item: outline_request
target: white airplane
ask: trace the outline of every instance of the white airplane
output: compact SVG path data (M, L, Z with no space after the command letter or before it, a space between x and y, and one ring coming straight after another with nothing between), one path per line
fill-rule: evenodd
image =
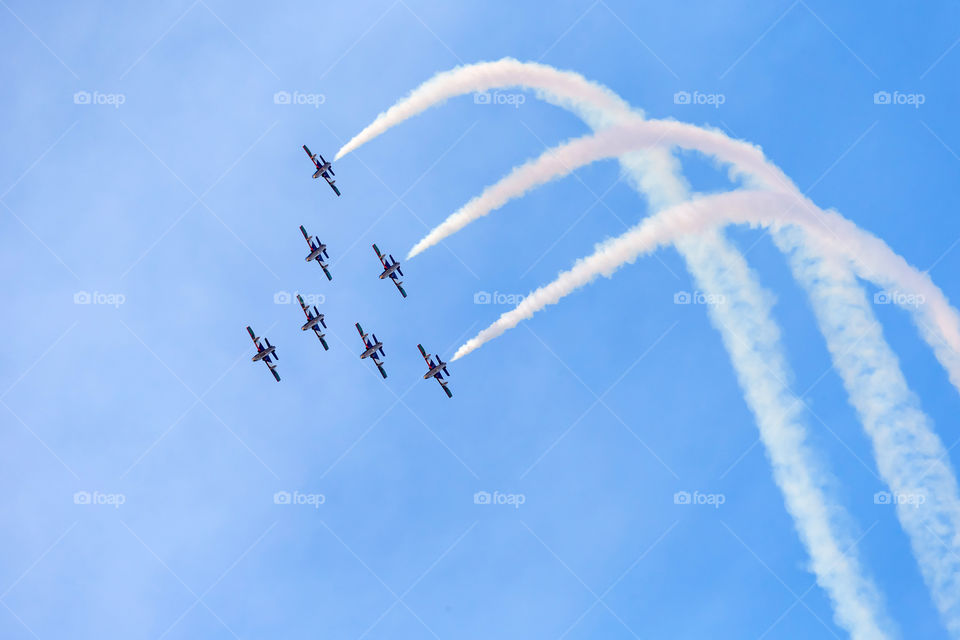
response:
M385 356L383 348L383 343L378 340L374 333L371 341L358 323L356 323L356 327L366 348L360 355L361 359L371 358L377 367L383 378L387 378L387 374L383 367L378 355Z
M327 246L308 234L304 226L301 224L300 229L310 248L310 252L306 258L306 262L315 261L320 265L329 281L333 279L328 269L328 265L321 259L321 255L328 260Z
M301 307L305 314L308 321L301 327L301 331L313 330L317 336L324 349L329 350L328 344L325 340L325 334L321 332L320 327L326 328L323 314L320 314L315 304L312 310L305 305L302 297L298 293L297 297Z
M336 194L338 196L342 195L335 184L334 174L331 163L323 159L321 154L318 161L318 154L312 154L306 145L301 145L315 165L316 170L312 177L315 178L323 177Z
M424 375L424 379L428 379L432 377L436 379L448 397L452 399L452 393L448 387L448 382L442 378L445 373L449 378L449 373L447 369L447 363L443 362L441 358L437 355L437 362L435 365L432 359L432 355L426 352L422 345L418 344L418 347L428 367L428 372Z
M276 381L280 382L280 377L276 370L276 364L271 360L271 356L277 361L276 347L270 344L268 339L265 339L266 347L263 347L260 342L260 338L256 336L251 327L247 326L247 330L257 349L257 354L252 359L253 362L261 361L265 362Z
M372 244L373 247L383 267L383 271L379 276L380 280L390 278L393 283L404 298L408 296L402 286L402 281L397 276L403 277L403 273L400 269L400 263L394 259L392 255L386 256L381 253L376 244Z

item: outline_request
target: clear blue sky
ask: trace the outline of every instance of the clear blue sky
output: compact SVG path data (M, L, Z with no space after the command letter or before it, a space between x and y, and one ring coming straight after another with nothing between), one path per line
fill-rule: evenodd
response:
M390 104L431 75L459 64L511 56L571 69L608 86L651 115L712 125L757 144L823 207L835 207L930 274L952 300L960 299L958 93L960 9L955 3L878 2L859 10L820 0L721 3L377 1L257 3L44 3L1 1L0 230L5 355L0 364L0 637L19 638L807 638L844 636L811 573L718 335L701 305L674 305L674 294L694 288L676 251L664 251L578 293L451 367L453 401L423 375L416 343L444 356L508 307L473 304L478 291L524 294L648 213L609 161L542 188L404 266L408 300L379 280L371 242L401 258L423 232L516 165L586 128L577 119L529 96L519 108L458 99L408 122L336 165L342 199L314 180L301 143L328 156ZM879 483L869 444L845 396L805 298L769 238L737 228L730 232L776 300L798 394L808 389L810 435L862 540L858 549L905 638L947 638L891 507L873 504ZM948 447L959 438L957 394L903 311L879 304L875 310L911 384ZM274 296L295 291L324 297L331 351L300 330L302 312ZM247 323L279 347L281 384L253 362ZM359 355L358 321L385 341L387 382ZM333 280L305 262L300 223L330 246ZM686 157L689 180L700 190L724 188L725 176L703 160ZM721 507L674 505L678 490L725 496ZM674 104L678 90L724 95L722 106ZM922 106L874 104L876 91L924 95ZM474 504L478 490L524 496L519 506ZM322 506L274 504L277 491L325 496ZM278 91L322 96L322 104L275 104ZM74 504L77 492L124 504ZM75 304L79 292L96 293L93 304Z

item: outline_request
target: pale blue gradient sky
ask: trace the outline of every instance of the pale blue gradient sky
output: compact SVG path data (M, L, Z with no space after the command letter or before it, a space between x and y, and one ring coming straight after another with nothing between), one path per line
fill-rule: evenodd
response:
M811 574L718 335L700 305L673 305L674 294L694 288L677 253L665 251L583 290L451 367L453 401L426 380L416 343L445 356L507 307L473 304L477 291L525 294L648 212L611 162L596 164L517 201L404 266L408 300L379 280L372 242L400 258L424 232L514 166L586 128L572 116L528 97L518 109L459 99L412 120L336 165L342 199L313 180L301 143L328 156L395 100L432 75L458 64L511 56L571 69L608 86L651 115L712 125L757 144L823 207L835 207L930 274L952 300L959 299L958 93L960 10L952 3L873 2L867 12L823 2L634 3L620 0L473 4L418 0L264 4L209 1L130 5L2 0L0 71L0 231L6 355L0 363L0 514L0 635L4 638L667 638L844 637ZM862 562L875 579L904 638L947 638L891 507L873 504L878 482L870 447L843 392L806 301L770 240L738 228L730 234L777 300L775 311L808 413L812 442L835 477L834 494L850 512ZM910 382L948 447L959 439L957 394L903 312L879 304L875 310ZM299 307L274 303L275 293L323 294L331 351L300 330ZM247 323L279 347L281 384L251 359ZM387 381L358 357L357 321L385 341ZM333 282L305 263L300 223L330 246ZM686 153L687 176L699 191L726 188L725 176L711 164ZM674 492L723 493L720 509L674 505ZM524 494L521 508L473 504L479 490ZM680 90L724 94L720 108L674 104ZM878 90L924 94L921 107L873 104ZM279 490L325 495L321 507L273 504ZM123 506L75 505L78 490L123 495ZM323 105L277 105L272 97L281 90L323 95ZM123 295L122 306L73 304L79 291ZM77 91L123 95L121 106L74 104Z

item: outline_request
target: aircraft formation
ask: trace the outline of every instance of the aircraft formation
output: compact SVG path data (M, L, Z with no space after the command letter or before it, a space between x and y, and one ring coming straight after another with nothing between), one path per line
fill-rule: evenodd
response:
M251 326L246 326L247 331L258 352L251 358L253 362L263 361L277 382L281 379L277 369L278 356L275 345L271 345L269 339L258 337ZM360 359L371 359L383 378L388 377L382 360L385 356L384 346L374 333L365 333L359 322L355 326L365 347L360 354ZM313 330L325 351L330 349L323 331L327 328L324 316L315 305L309 307L298 293L297 299L307 321L300 327L303 332ZM309 252L305 258L306 263L317 262L327 279L332 281L333 277L329 269L327 245L309 233L302 224L300 230L309 248ZM408 297L401 280L403 274L398 261L390 254L383 254L374 243L373 249L383 268L378 279L391 281L403 298ZM449 376L447 365L437 354L435 363L432 354L427 353L422 344L417 344L419 351L429 369L423 379L435 378L449 399L453 397L444 375ZM311 153L307 145L302 145L304 150L315 166L314 179L323 178L339 198L342 194L337 186L332 164L321 155Z

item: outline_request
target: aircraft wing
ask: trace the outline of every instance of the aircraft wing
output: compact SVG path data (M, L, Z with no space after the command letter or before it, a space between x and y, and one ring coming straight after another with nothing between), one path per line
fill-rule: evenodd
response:
M375 363L380 373L385 380L387 378L387 374L381 363L377 361L375 361Z
M302 233L303 236L312 250L313 250L313 247L311 241L311 237L308 233L303 225L300 225L300 229Z
M447 385L443 384L441 384L441 386L448 398L452 398L453 396L452 392L450 390Z
M250 336L258 351L258 352L264 350L260 343L258 338L255 334L250 326L247 326L246 328Z
M373 244L372 246L378 258L381 262L385 270L390 266L387 261L384 255L381 253L376 244Z
M355 325L362 339L363 339L365 343L367 334L363 331L361 326L359 323L355 323Z
M317 333L318 337L325 351L330 349L329 348L329 347L323 336L318 332Z
M408 297L404 289L399 281L394 279L393 281L398 290L401 294L403 298L404 298Z
M327 180L328 185L329 185L339 198L340 195L341 197L341 193L337 186L325 175L324 176Z
M431 364L430 354L427 353L421 344L417 344L418 348L422 356L427 364L432 368L432 362Z
M327 278L332 281L332 276L327 267L327 266L319 262L319 259L318 262Z
M321 165L310 151L306 145L302 145L302 147L308 156L318 169L319 169Z
M274 377L277 382L279 382L280 381L280 377L275 368L270 368L270 370Z
M299 303L307 318L310 319L311 317L308 307L305 304L301 295L298 294L297 297Z

